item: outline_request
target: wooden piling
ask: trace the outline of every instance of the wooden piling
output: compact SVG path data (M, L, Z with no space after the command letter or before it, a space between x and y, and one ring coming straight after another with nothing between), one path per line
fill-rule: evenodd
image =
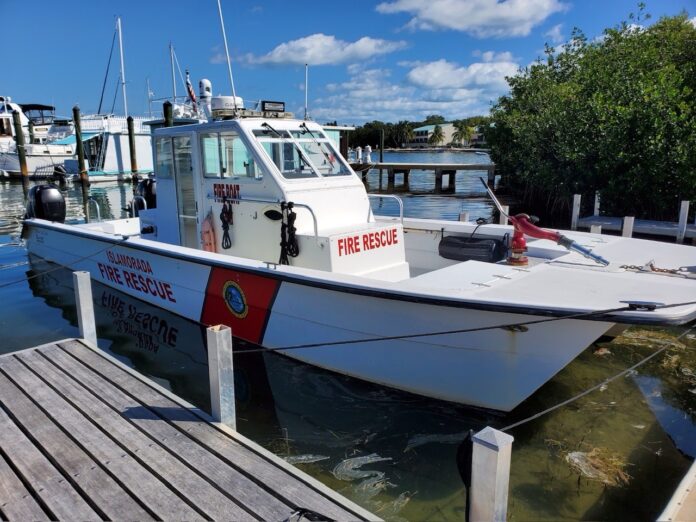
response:
M503 522L507 520L508 492L512 444L514 440L512 436L487 426L473 437L472 471L471 480L469 521L498 521Z
M92 295L90 273L86 271L77 271L73 273L73 280L76 304L78 315L78 324L80 337L95 346L97 345L97 338L96 327Z
M600 195L599 191L596 191L595 194L593 213L594 216L599 216L600 210Z
M25 138L24 135L21 122L20 113L16 110L12 112L12 114L14 127L16 146L20 167L20 171L23 179L28 179L28 170L26 160Z
M684 242L687 226L688 217L690 201L682 201L680 205L680 209L678 225L676 240L676 242L680 244Z
M166 127L173 127L173 107L171 102L165 101L163 105L164 125Z
M132 116L128 116L127 121L128 137L130 158L131 168L131 174L134 181L137 181L138 175L138 170L136 154L135 138L134 125L134 121Z
M230 327L223 325L218 325L207 328L207 339L209 374L211 401L211 415L215 420L236 429L235 394L234 385L232 332Z
M627 216L623 218L622 235L624 237L632 237L633 230L635 217L631 216Z
M75 133L76 145L76 149L78 160L78 168L80 179L84 187L89 186L89 178L87 170L85 166L85 162L84 145L82 139L81 126L80 111L79 106L75 105L72 110L73 114L73 121Z
M571 219L571 230L577 230L578 223L580 211L581 201L581 194L573 194L573 201Z

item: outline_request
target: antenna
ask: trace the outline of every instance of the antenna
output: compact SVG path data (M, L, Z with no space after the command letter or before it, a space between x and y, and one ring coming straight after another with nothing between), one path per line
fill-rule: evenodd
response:
M124 113L127 118L128 112L126 90L126 82L124 66L124 58L122 40L122 36L121 21L120 17L117 17L117 25L119 40L120 57L121 71L121 80L123 96L124 109Z
M235 112L237 109L237 102L235 89L230 59L223 18L221 6L221 0L217 0L220 21L224 44L225 50L228 69L229 78L232 90L233 100Z
M150 86L149 77L147 77L146 80L147 93L149 117L152 118L152 97L154 93L151 90Z
M305 67L305 99L304 116L304 120L308 120L308 65L306 62Z
M176 103L176 83L175 79L174 56L174 49L171 41L169 45L170 55L171 74L172 78L172 87L173 91L172 104Z

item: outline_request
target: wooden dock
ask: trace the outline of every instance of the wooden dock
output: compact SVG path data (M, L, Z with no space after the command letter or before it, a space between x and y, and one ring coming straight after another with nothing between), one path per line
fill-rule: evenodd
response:
M435 192L455 192L455 177L458 171L486 171L489 185L493 186L495 175L495 165L491 163L410 163L376 162L377 163L363 164L351 163L352 168L361 174L365 180L370 169L386 170L388 189L394 189L397 175L401 175L403 179L403 185L408 188L410 175L412 170L427 171L435 171ZM447 185L442 181L447 177ZM382 183L380 174L380 188Z
M82 340L71 339L0 356L0 520L236 520L378 520L376 517L226 426L211 421L211 417Z

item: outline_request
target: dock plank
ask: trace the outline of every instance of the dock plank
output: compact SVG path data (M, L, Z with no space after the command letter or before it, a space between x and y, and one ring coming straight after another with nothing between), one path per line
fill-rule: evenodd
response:
M69 482L35 446L32 442L13 421L2 407L0 410L0 447L3 453L23 477L25 481L31 484L35 494L49 511L47 514L50 519L65 519L96 520L101 518L74 489ZM3 395L3 405L11 403L15 397ZM7 379L3 374L0 378Z
M16 422L21 424L23 430L31 434L35 444L39 446L54 459L54 463L83 493L97 508L101 516L111 519L125 518L133 520L153 519L137 502L127 495L121 494L121 488L110 475L50 420L32 401L4 376L0 376L0 397L12 397L12 404L5 406L10 409Z
M101 401L95 399L84 386L76 383L37 352L29 352L21 355L22 359L33 368L75 408L98 425L121 445L125 451L132 452L134 458L151 471L161 480L177 491L205 517L217 520L230 519L251 519L254 515L241 507L202 477L196 469L186 466L173 454L139 430L131 423ZM169 439L166 444L176 443L174 439Z
M157 415L146 406L134 399L65 352L54 350L50 355L50 360L64 371L63 378L71 377L83 384L89 390L99 390L99 396L94 399L85 397L86 401L102 400L156 441L166 442L167 448L221 490L230 495L249 510L261 516L264 520L275 519L286 519L298 508L284 502L256 484L253 480L231 467L224 461L198 444L191 444L192 439L174 426Z
M147 506L161 519L202 519L203 517L157 478L154 474L138 463L129 452L125 451L113 440L82 415L75 415L75 410L54 391L41 381L15 358L2 358L0 362L0 368L11 373L15 382L32 395L33 400L45 410L50 411L54 421L79 442L81 446L97 460L119 477L121 482L129 484L129 490L142 496ZM67 517L69 512L61 515L56 514L58 519L97 518L94 513L89 517L79 517L74 513ZM22 352L21 356L32 352Z
M5 520L19 520L48 521L49 518L8 464L4 457L0 454L0 516Z
M338 520L353 520L366 518L364 512L352 511L346 506L338 504L331 498L269 460L264 456L238 443L230 436L202 422L200 417L189 411L181 409L177 404L142 381L133 379L131 375L99 354L76 341L71 341L60 345L65 351L148 407L159 416L167 420L240 471L248 473L261 485L270 488L287 502L298 508L306 508Z

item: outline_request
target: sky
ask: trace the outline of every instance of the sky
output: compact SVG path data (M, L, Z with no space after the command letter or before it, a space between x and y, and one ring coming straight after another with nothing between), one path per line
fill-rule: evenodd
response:
M221 0L236 92L250 108L260 99L285 101L287 110L304 114L305 86L305 62L308 66L307 98L310 117L320 122L335 121L345 124L361 124L368 121L422 120L429 114L441 114L448 120L487 114L497 98L507 92L506 78L543 56L545 43L557 47L568 39L574 26L580 28L590 39L600 36L604 28L616 26L637 10L637 1L617 0L330 0L322 2L306 0ZM201 77L211 80L214 94L232 94L217 9L217 0L32 0L0 0L0 11L3 15L3 64L0 76L0 93L20 103L44 103L56 106L58 115L67 116L76 103L85 114L97 112L117 18L121 16L128 109L131 115L160 114L163 100L173 94L169 49L171 41L181 70L189 69L196 94ZM696 0L646 0L646 10L653 17L644 24L685 11L696 25ZM119 59L117 42L105 89L102 112L124 113L123 98L117 88ZM177 69L177 95L185 92ZM147 81L154 101L148 102Z

